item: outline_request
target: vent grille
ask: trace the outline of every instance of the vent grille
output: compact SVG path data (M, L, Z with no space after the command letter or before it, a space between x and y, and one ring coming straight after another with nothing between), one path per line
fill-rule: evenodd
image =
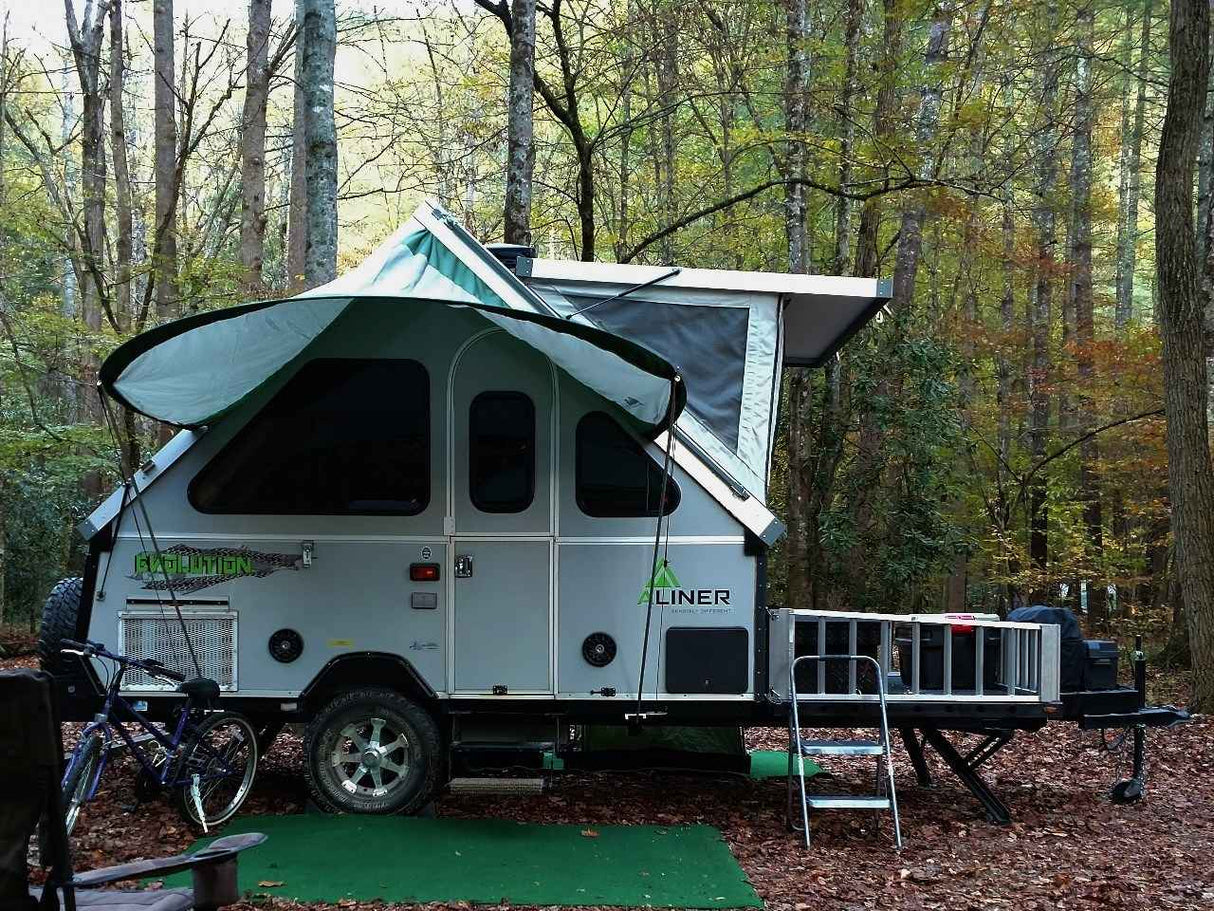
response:
M133 658L158 660L167 667L188 677L198 677L182 627L172 609L164 613L128 612L120 615L120 636L123 654ZM182 609L184 624L201 668L201 676L215 680L223 691L237 689L237 620L234 611ZM157 691L175 689L175 684L154 678L136 669L130 669L124 679L123 689Z

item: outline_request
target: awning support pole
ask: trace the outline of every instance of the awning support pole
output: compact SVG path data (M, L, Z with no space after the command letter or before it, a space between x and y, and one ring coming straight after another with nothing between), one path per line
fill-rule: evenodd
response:
M667 445L664 460L662 480L658 505L658 512L650 575L646 587L647 599L646 614L636 698L636 712L624 715L626 720L638 723L644 720L648 715L642 711L643 695L655 589L661 550L662 529L666 513L666 500L671 468L674 435L671 431L667 436ZM681 381L681 377L676 374L670 381L667 424L673 430L677 397L677 386Z
M606 303L614 301L659 283L681 273L681 268L673 268L668 272L655 278L628 288L610 297L595 302L566 314L564 318L568 320L574 316L579 315Z

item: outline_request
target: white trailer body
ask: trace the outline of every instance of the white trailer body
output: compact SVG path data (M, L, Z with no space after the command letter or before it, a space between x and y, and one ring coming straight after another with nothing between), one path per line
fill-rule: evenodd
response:
M185 428L82 524L91 548L72 633L218 681L228 701L263 720L310 720L309 767L317 801L338 809L385 812L416 807L438 780L442 746L467 740L478 719L508 720L506 737L522 738L529 723L659 718L670 724L779 723L787 714L787 680L799 619L766 604L766 554L783 530L766 501L782 364L820 365L883 306L889 286L875 280L572 263L513 257L510 269L434 205L423 205L408 224L354 272L299 298L204 314L153 330L121 347L103 366L102 383L123 405ZM362 787L340 752L388 720L414 755L394 788ZM64 668L65 717L88 716L95 681ZM1013 711L1035 723L1054 698L1045 687L1004 690ZM916 689L917 711L975 711L965 701ZM159 681L132 675L124 688L155 706L172 694ZM994 688L980 702L1001 701Z

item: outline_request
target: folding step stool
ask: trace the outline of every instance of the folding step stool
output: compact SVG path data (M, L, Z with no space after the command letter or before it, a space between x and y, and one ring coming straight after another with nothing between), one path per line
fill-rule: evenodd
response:
M868 655L805 655L794 658L790 670L789 759L788 782L788 814L790 828L804 830L806 848L810 846L809 809L866 809L892 812L896 847L901 850L902 845L893 766L891 741L886 708L885 680L879 663ZM802 662L824 662L828 661L868 662L874 666L877 681L880 723L877 740L811 740L802 738L799 719L796 668ZM870 795L810 795L806 790L804 758L828 755L877 757L875 792ZM794 775L799 785L801 826L797 826L793 819Z

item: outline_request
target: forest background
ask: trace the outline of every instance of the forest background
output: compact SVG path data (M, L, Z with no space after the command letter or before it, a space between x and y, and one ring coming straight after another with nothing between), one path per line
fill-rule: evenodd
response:
M119 479L120 454L137 466L172 430L101 406L95 387L99 360L130 335L183 315L303 290L357 263L427 196L439 200L483 240L528 239L543 257L891 277L895 296L881 316L823 370L787 369L771 499L790 531L772 558L774 604L890 611L995 611L1039 601L1074 606L1092 635L1145 633L1159 657L1185 664L1190 654L1169 484L1155 232L1184 233L1196 251L1205 311L1214 285L1214 92L1198 118L1191 225L1156 221L1156 175L1171 75L1167 0L698 0L486 0L420 3L246 0L68 0L5 12L0 61L0 598L5 623L34 626L53 581L79 571L83 546L73 527Z

